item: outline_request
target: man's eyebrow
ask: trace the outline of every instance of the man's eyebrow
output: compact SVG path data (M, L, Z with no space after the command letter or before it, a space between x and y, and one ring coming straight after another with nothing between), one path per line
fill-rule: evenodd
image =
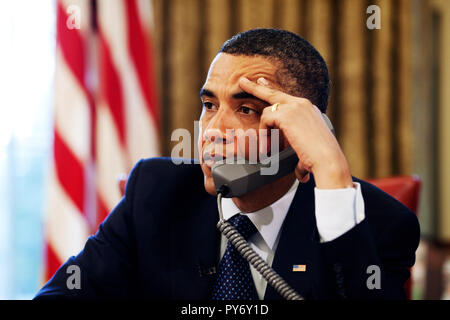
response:
M242 91L237 93L236 93L232 95L232 98L237 99L250 99L261 100L253 95L244 91Z
M267 102L251 94L244 91L242 91L240 92L234 93L232 96L233 99L248 99L257 100L259 101L267 104ZM206 96L212 98L216 98L216 96L211 90L204 88L203 87L200 91L200 98L204 96Z
M216 97L214 93L211 91L207 89L203 88L200 91L200 98L204 96L207 96L211 98L215 98Z
M231 96L235 99L250 99L259 101L265 104L267 104L267 102L251 94L244 91L243 91L236 93Z

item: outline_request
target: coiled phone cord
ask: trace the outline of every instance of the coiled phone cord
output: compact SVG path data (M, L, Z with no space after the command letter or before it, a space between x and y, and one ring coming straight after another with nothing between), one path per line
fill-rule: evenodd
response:
M242 236L231 224L223 219L222 207L221 202L222 194L218 193L217 201L219 213L219 221L216 226L220 231L235 247L239 252L265 279L282 297L288 300L304 300L304 298L300 295L263 260L250 246L246 240Z

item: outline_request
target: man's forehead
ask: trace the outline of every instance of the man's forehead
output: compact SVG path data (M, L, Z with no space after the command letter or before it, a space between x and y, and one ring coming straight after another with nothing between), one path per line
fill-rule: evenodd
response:
M225 53L219 53L214 59L211 64L205 83L215 83L232 82L237 84L238 79L244 76L254 81L260 77L264 77L268 80L273 82L276 81L276 74L278 67L271 61L267 58L260 56L233 55Z

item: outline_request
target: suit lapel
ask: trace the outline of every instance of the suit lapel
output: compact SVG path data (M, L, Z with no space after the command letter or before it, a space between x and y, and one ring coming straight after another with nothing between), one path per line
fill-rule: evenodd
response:
M205 291L207 297L204 298L211 299L213 286L216 276L216 272L219 261L220 239L220 233L216 226L217 222L219 221L219 217L217 205L217 198L210 196L208 200L205 204L204 208L197 224L201 226L196 239L198 250L196 254L196 263L198 270L198 278L200 282L206 282Z
M289 210L282 227L279 241L272 265L273 269L292 287L301 295L305 297L309 296L312 283L312 272L314 267L313 263L314 259L313 254L314 241L316 233L314 193L314 184L311 178L307 184L300 184ZM265 299L283 299L272 286L267 285ZM293 265L305 265L307 270L294 272Z
M215 271L218 263L220 234L218 230L215 226L218 220L218 211L215 197L206 194L205 198L196 201L197 205L179 209L181 210L189 208L190 211L181 218L173 222L171 228L171 237L174 241L171 245L171 252L172 295L174 299L210 299L212 292L212 288L216 276Z

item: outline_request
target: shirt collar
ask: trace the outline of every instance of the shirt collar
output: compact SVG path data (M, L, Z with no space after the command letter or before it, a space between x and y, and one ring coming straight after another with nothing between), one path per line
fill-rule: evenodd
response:
M296 178L295 181L285 195L270 205L257 211L249 213L245 213L256 227L266 243L272 250L280 230L296 192L299 183ZM241 213L240 209L235 205L231 198L222 198L222 206L223 216L226 221L235 215Z

